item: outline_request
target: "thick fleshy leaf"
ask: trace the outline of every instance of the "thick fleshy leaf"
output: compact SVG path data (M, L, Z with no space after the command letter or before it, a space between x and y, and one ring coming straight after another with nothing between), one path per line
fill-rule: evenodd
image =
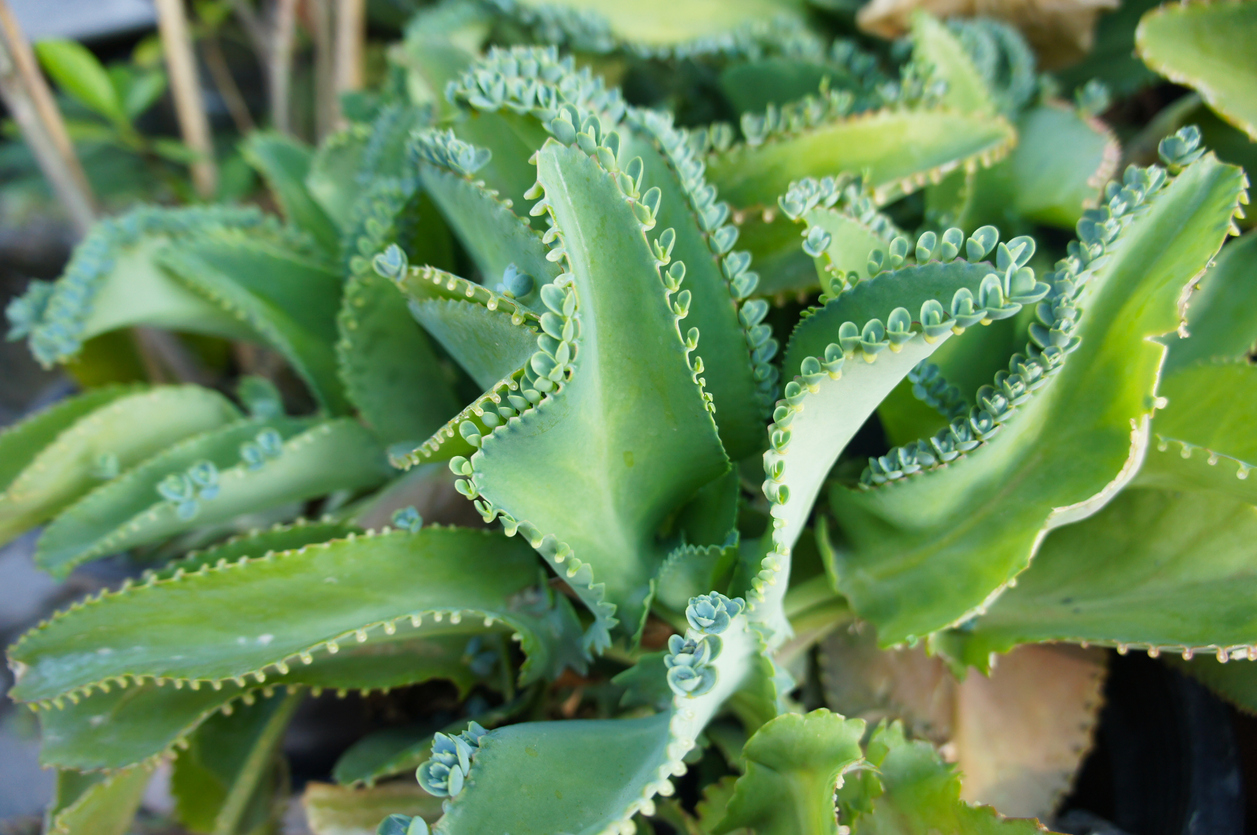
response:
M276 220L252 209L214 207L175 209L140 207L122 216L101 221L75 251L65 271L56 283L33 282L25 295L9 304L10 338L28 337L32 353L44 366L66 361L78 354L85 340L119 328L140 324L215 335L231 339L257 339L262 337L235 310L207 299L157 266L156 256L171 245L218 239L232 231L245 231L256 243L266 243L306 257L314 253L308 239L282 229Z
M526 22L533 21L534 9L546 8L549 13L549 23L562 25L564 11L571 17L571 24L608 30L605 49L618 42L651 52L687 46L701 50L706 42L722 43L730 31L765 19L801 17L804 5L796 0L742 0L732 3L715 0L693 0L680 7L661 0L651 0L629 7L611 0L560 0L556 3L542 0L507 0L499 5L519 16Z
M359 217L358 231L349 233L354 242L347 261L349 276L337 321L340 339L336 342L338 369L347 396L373 431L386 443L417 443L437 430L459 406L428 338L412 319L405 301L392 282L377 273L372 261L388 244L397 242L406 252L431 264L451 261L449 237L432 204L416 191L414 183L379 179L361 199L356 210Z
M911 264L858 283L810 311L794 330L783 366L787 373L797 374L774 413L774 422L769 429L771 447L764 457L764 492L772 507L771 548L753 582L769 601L767 610L758 614L777 634L774 641L789 635L780 606L794 545L801 533L831 468L854 435L893 388L962 326L949 310L955 297L977 298L981 285L993 274L993 265L958 260ZM923 322L933 303L940 315ZM975 314L964 321L975 326L985 316Z
M240 417L240 413L222 394L195 386L172 386L126 392L120 389L108 389L103 396L83 395L87 403L58 407L0 437L0 460L4 460L6 448L14 447L12 458L6 465L16 464L22 468L0 493L0 541L47 520L95 488L185 438L222 427ZM70 424L63 420L76 412L80 416ZM96 408L83 409L85 405L98 404ZM52 433L59 424L62 428L53 437Z
M538 286L550 282L559 270L545 258L546 248L539 233L530 226L526 216L517 215L527 204L516 204L488 188L470 174L440 166L424 157L419 164L419 173L425 188L481 272L485 286L496 287L511 264L532 277ZM437 134L432 143L445 137Z
M289 222L311 235L330 257L338 254L340 237L338 228L307 186L314 152L311 148L290 137L275 132L254 132L240 145L245 159L263 176Z
M950 110L900 108L844 116L793 132L771 133L759 144L737 144L712 152L708 159L709 176L725 198L740 208L771 206L791 182L805 178L865 173L879 203L910 192L958 168L990 164L1013 148L1017 134L1003 117L970 115Z
M349 407L335 369L336 314L340 306L343 277L324 262L250 236L235 234L202 241L190 241L159 251L154 258L160 266L215 305L236 314L257 336L283 354L321 403L334 413L345 413Z
M130 832L134 816L140 805L144 791L153 772L152 765L138 765L112 774L81 774L71 771L58 771L53 801L46 817L45 831L50 835L125 835Z
M308 665L292 666L287 673L268 673L265 685L250 682L243 685L233 682L198 689L146 683L113 689L40 714L43 733L41 762L47 765L87 770L122 768L175 750L206 720L275 687L333 689L339 691L381 691L434 679L448 679L463 696L483 677L470 668L473 661L484 664L487 652L489 673L499 670L502 659L490 647L509 636L509 626L485 627L481 619L452 626L434 624L379 637L367 643L347 645L334 655L319 655Z
M1092 253L1084 260L1071 255L1049 279L1054 288L1037 313L1053 324L1033 323L1029 357L1011 363L1021 387L980 390L984 409L973 414L967 426L977 440L1000 435L942 466L894 451L869 472L871 485L856 489L836 484L830 501L851 547L838 552L835 567L840 588L860 615L876 624L882 641L890 645L962 621L981 611L1027 566L1046 530L1093 514L1133 476L1144 453L1164 349L1147 338L1173 332L1181 321L1184 293L1221 246L1243 190L1243 172L1206 156L1143 200L1144 206L1133 212L1129 192L1113 190L1112 203L1124 213L1097 239L1093 220L1081 220ZM1003 386L1012 376L998 375L994 383ZM919 441L914 448L936 455ZM1144 177L1132 168L1132 183Z
M1166 361L1165 372L1168 378L1183 367L1216 359L1237 360L1246 358L1257 345L1257 320L1252 314L1253 305L1257 305L1257 242L1257 232L1251 232L1225 246L1202 280L1199 289L1191 298L1187 314L1187 330L1190 336L1169 339L1170 354Z
M176 801L176 816L190 831L214 835L246 835L274 823L281 813L283 781L277 758L279 747L290 720L301 700L302 694L284 694L272 696L213 717L199 727L175 759L171 779L171 791Z
M712 396L720 437L731 459L738 460L761 450L764 442L764 420L775 394L776 372L769 363L777 348L767 326L761 326L761 308L742 302L754 289L758 278L748 270L747 253L734 251L718 242L736 230L727 222L728 210L703 175L702 159L694 152L688 133L673 126L670 117L653 111L633 110L628 115L619 157L626 164L634 157L641 157L644 167L640 189L661 188L662 194L655 220L660 229L672 228L676 235L672 256L686 265L685 287L693 296L686 325L699 328L698 356L703 357L705 388Z
M412 315L468 373L477 384L487 389L525 364L537 349L537 337L540 331L539 318L535 313L514 299L440 270L424 267L405 272L397 280L398 289L410 299L409 309Z
M551 142L538 153L538 180L559 233L557 253L566 263L571 276L552 287L551 329L556 329L554 356L540 351L532 360L535 373L546 370L545 384L553 393L485 435L465 474L490 511L504 515L565 574L600 619L591 640L600 645L611 622L610 602L627 635L639 632L650 595L650 582L665 556L654 535L662 522L700 487L729 468L705 396L688 356L692 348L680 334L683 302L670 301L653 241L614 174L581 150ZM538 477L562 488L537 491ZM570 358L559 365L559 353Z
M835 835L837 828L834 800L835 789L842 784L842 775L864 761L860 741L865 729L864 720L846 718L821 708L806 715L788 714L780 716L761 727L747 743L743 751L747 771L738 780L724 817L715 829L714 833L727 833L739 827L748 828L761 835Z
M391 814L421 817L431 822L441 815L441 800L430 795L412 783L394 783L368 788L349 788L310 781L301 797L307 820L313 835L376 835L379 823Z
M1257 141L1257 59L1251 46L1257 35L1257 8L1247 2L1160 6L1144 15L1136 32L1137 52L1150 67L1175 82L1196 89L1215 111Z
M686 772L681 759L693 747L699 734L725 701L756 676L763 643L742 613L725 610L725 598L717 610L705 609L717 621L706 620L705 632L693 626L703 614L692 604L687 612L691 625L686 637L697 643L670 657L668 680L698 685L693 696L676 684L668 710L645 718L522 723L487 732L479 742L460 789L452 786L444 815L433 829L441 835L457 835L498 831L521 835L550 835L555 832L588 835L620 831L638 811L648 816L654 812L654 795L672 793L671 778ZM671 673L682 666L694 672L688 678ZM713 639L720 650L710 654Z
M410 638L413 632L398 632L404 620L419 628L425 617L459 623L464 617L499 620L518 633L530 658L521 671L525 680L556 673L569 664L580 666L579 655L573 657L571 609L532 592L537 577L535 558L526 545L486 532L452 528L425 528L414 534L399 531L331 542L238 561L104 595L58 615L25 636L11 649L10 657L21 672L11 695L16 699L41 703L106 682L154 679L194 683L257 678L259 684L320 652L337 655L343 642Z
M1257 714L1257 664L1249 663L1242 659L1221 664L1220 657L1206 656L1187 659L1170 656L1165 661L1172 667L1186 673L1204 684L1215 693L1249 714ZM1249 661L1254 660L1257 653L1248 654Z
M1029 568L987 613L970 626L944 637L949 652L978 667L988 667L990 654L1003 652L1020 643L1054 640L1147 648L1165 652L1239 650L1257 642L1257 621L1249 603L1255 590L1249 543L1257 532L1257 507L1215 495L1130 488L1093 518L1051 532Z
M960 798L961 780L954 766L944 763L929 743L906 741L901 724L896 723L876 730L867 746L867 757L877 770L860 776L860 782L850 781L848 785L854 794L872 782L880 790L867 793L868 811L848 823L855 835L1034 835L1048 831L1035 820L1003 818L992 806L970 806ZM846 791L839 791L839 799L844 808L849 808L850 800Z
M933 77L945 82L946 88L941 97L942 103L962 112L970 112L995 109L985 80L961 41L954 32L927 11L919 10L911 15L911 38L913 60L923 62L932 68Z
M964 776L961 799L993 806L1008 815L1047 818L1069 790L1081 761L1090 748L1101 704L1104 669L1104 651L1063 645L1017 647L986 675L972 674L956 681L942 658L928 656L923 646L879 651L873 631L867 627L860 633L843 629L825 640L820 653L827 705L838 712L873 723L900 720L912 737L949 748L949 758Z
M343 490L356 491L382 483L390 473L382 450L372 435L351 418L317 423L297 418L253 418L183 440L110 482L105 483L62 512L45 531L37 546L36 563L62 577L76 565L140 545L153 543L199 526L231 521L238 515Z

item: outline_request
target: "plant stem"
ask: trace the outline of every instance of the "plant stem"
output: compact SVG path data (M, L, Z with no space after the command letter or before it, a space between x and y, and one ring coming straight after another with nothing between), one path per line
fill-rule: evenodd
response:
M155 0L158 13L159 28L183 141L201 157L191 165L192 178L199 194L205 199L211 199L216 191L217 175L211 134L195 63L195 57L182 0Z
M41 169L67 211L78 233L84 235L96 216L95 202L90 185L73 148L60 113L28 43L6 0L0 0L0 96L21 130Z

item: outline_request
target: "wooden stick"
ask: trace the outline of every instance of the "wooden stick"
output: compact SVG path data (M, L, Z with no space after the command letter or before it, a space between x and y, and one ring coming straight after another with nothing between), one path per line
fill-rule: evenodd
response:
M202 42L205 62L215 87L221 95L236 128L242 136L253 131L256 127L239 87L236 83L222 50L221 43L215 33L204 38Z
M183 141L201 157L191 165L192 178L199 194L205 199L212 199L217 187L217 173L211 134L196 66L192 43L182 0L155 0L163 49L170 78L170 84Z
M360 89L363 83L363 63L366 32L366 0L340 0L337 4L336 26L335 87L337 94Z
M291 69L295 32L297 0L275 0L274 15L267 59L272 127L281 133L292 134L290 107Z
M84 235L96 216L95 200L89 183L75 152L59 110L27 40L6 0L0 0L0 95L22 132L45 176L50 182L80 235Z
M314 49L316 138L320 140L334 130L340 120L340 113L338 92L335 85L336 61L334 41L332 3L328 0L310 0L307 6L313 35Z

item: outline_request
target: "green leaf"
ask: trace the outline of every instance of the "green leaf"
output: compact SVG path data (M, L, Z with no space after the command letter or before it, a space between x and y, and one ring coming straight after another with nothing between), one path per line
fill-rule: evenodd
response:
M119 125L129 125L130 121L117 91L105 69L94 55L85 47L74 41L49 39L35 43L35 52L43 68L63 90L89 109Z
M803 13L803 4L795 0L741 0L731 3L720 0L692 0L682 7L659 0L649 0L631 7L608 0L562 0L554 4L540 0L517 0L509 6L515 6L519 11L551 5L558 8L568 8L604 20L616 39L651 49L664 49L696 41L700 43L756 21L777 18L799 18Z
M279 815L278 803L287 799L280 794L283 782L277 759L284 732L303 695L285 693L235 708L230 714L219 713L201 725L175 759L171 780L171 791L176 801L176 816L190 831L209 835L245 835L274 823Z
M949 653L985 669L992 653L1001 653L1020 643L1059 640L1152 649L1163 651L1241 649L1257 642L1257 622L1250 604L1257 582L1251 566L1251 540L1257 532L1257 507L1209 494L1133 488L1120 493L1102 512L1087 520L1052 531L1029 567L978 621L944 638Z
M332 220L343 235L352 230L356 219L355 210L363 191L363 163L371 133L371 126L354 123L327 137L313 153L304 182L306 190Z
M1103 186L1117 171L1121 150L1116 138L1103 123L1062 106L1047 104L1026 111L1017 121L1018 144L1007 160L1016 212L1030 221L1070 229L1077 223L1086 207L1095 203Z
M840 293L819 307L810 309L792 334L783 369L797 375L774 412L774 422L769 429L771 448L764 456L765 490L774 524L763 548L770 546L752 583L770 602L762 613L753 601L751 611L776 633L775 641L790 635L781 606L794 548L832 466L855 434L895 386L963 326L947 310L959 293L974 298L994 268L988 263L930 261L883 272ZM923 322L928 303L939 304L940 317L927 334ZM884 335L897 318L904 329L893 341ZM861 344L860 334L870 334L867 345ZM789 455L798 450L807 450L804 455Z
M946 88L940 102L961 112L994 111L994 104L985 80L962 43L953 31L928 12L918 11L911 15L912 60L931 66L932 78L945 82Z
M1187 315L1187 330L1191 336L1169 340L1170 351L1165 370L1168 376L1187 366L1216 359L1236 360L1246 358L1257 345L1257 322L1250 313L1257 301L1257 232L1251 232L1225 246L1202 280L1199 289L1191 298Z
M1039 315L1050 317L1061 336L1048 338L1045 325L1035 323L1040 339L1080 340L1070 354L1054 347L1043 362L1040 388L1014 394L1024 404L1015 408L1007 395L985 389L988 407L1017 419L1008 422L978 413L968 430L979 440L996 432L1000 435L942 466L932 462L904 478L893 466L880 486L869 479L860 490L835 484L830 502L851 547L838 553L835 568L839 586L858 614L877 625L880 640L889 645L959 622L979 612L1030 562L1044 531L1093 514L1133 476L1146 446L1164 348L1147 338L1175 331L1181 319L1184 292L1217 251L1226 235L1243 186L1242 172L1207 157L1190 166L1132 212L1119 195L1112 199L1126 210L1110 243L1096 242L1086 263L1076 255L1059 264L1049 305L1040 304ZM1065 332L1052 311L1062 304L1077 319ZM895 449L877 463L896 463L902 454ZM1029 357L1042 356L1040 347L1031 345Z
M80 563L152 542L201 526L230 521L239 515L323 495L336 490L358 490L380 484L389 474L382 450L369 432L349 418L312 425L310 420L279 418L266 420L249 419L181 441L119 477L97 488L60 514L45 531L37 546L36 563L60 577ZM159 487L170 477L189 480L175 486L189 492L184 500L166 496ZM213 486L199 487L185 475L208 462Z
M286 673L268 673L265 684L225 682L218 687L188 687L142 683L93 694L67 706L41 712L42 741L41 764L83 770L116 769L174 752L207 720L238 705L252 703L257 695L268 696L274 688L287 686L291 693L309 686L316 692L329 687L340 693L382 691L435 679L449 680L464 698L473 686L485 680L470 669L468 647L479 639L505 639L503 627L486 628L481 619L456 625L432 624L390 636L379 636L368 643L347 645L335 654L312 657L312 664L295 665ZM507 676L500 653L493 670ZM476 643L478 655L494 645Z
M424 157L419 166L419 173L424 186L470 255L483 276L483 285L494 287L511 264L533 278L537 286L548 283L558 274L558 268L545 258L546 250L539 233L532 228L526 219L516 214L515 204L485 187L482 181L442 167Z
M1182 368L1166 378L1158 388L1158 394L1166 399L1170 405L1157 413L1152 425L1153 441L1133 484L1166 489L1206 490L1257 504L1257 478L1249 479L1251 470L1257 466L1257 439L1252 431L1252 414L1257 405L1257 370L1245 360L1220 360Z
M414 317L481 387L487 389L525 364L536 350L540 327L537 315L514 300L445 272L427 267L405 273L398 282L398 288L410 298L410 312Z
M570 372L555 364L561 382L535 407L493 429L471 459L471 484L492 513L502 513L514 530L517 526L567 578L600 617L592 641L600 643L610 618L599 583L628 635L638 633L650 594L650 583L665 554L654 539L661 522L703 485L729 468L705 397L678 326L679 310L671 306L651 240L613 174L579 149L550 142L538 153L538 181L560 237L550 256L561 256L571 276L552 301L571 320ZM562 487L543 491L535 489L539 479ZM565 326L563 316L550 312L560 330Z
M1250 47L1257 34L1257 8L1247 3L1217 3L1186 6L1162 6L1147 13L1141 19L1135 37L1137 52L1148 66L1175 82L1198 90L1207 103L1222 117L1257 141L1257 58Z
M1223 663L1220 657L1197 657L1189 659L1170 656L1165 659L1171 667L1187 674L1204 684L1215 693L1250 715L1257 712L1257 665L1240 660L1232 663Z
M49 835L125 835L131 831L131 825L153 771L152 765L136 766L109 774L81 774L71 771L58 771L53 800L45 820L45 832Z
M415 185L381 179L361 198L357 206L358 230L348 234L353 244L348 260L349 276L337 321L340 337L336 344L338 370L347 395L368 425L384 442L416 444L436 431L449 416L457 411L458 404L428 338L410 315L405 298L389 280L376 273L371 260L389 243L399 238L414 255L433 261L443 261L442 233L434 206L416 193ZM423 223L413 223L413 215L418 215Z
M142 677L193 683L260 678L259 684L317 652L337 655L341 644L414 636L398 629L403 620L492 618L521 634L524 651L530 655L521 672L524 681L556 673L569 663L580 667L579 657L573 658L571 611L561 605L556 609L530 592L537 578L535 557L525 544L482 531L426 528L416 534L397 532L343 540L242 560L105 595L57 616L20 640L9 656L23 670L12 697L24 701L45 702L108 681L116 683Z
M1006 819L990 806L971 806L960 799L961 781L953 766L944 763L936 751L926 742L909 742L904 737L902 725L897 723L877 728L867 746L868 759L877 770L859 783L851 782L852 788L876 785L876 790L869 792L871 810L850 822L854 835L1038 835L1046 831L1035 819ZM840 803L849 800L840 791Z
M304 380L321 404L339 415L349 410L337 373L334 345L336 340L336 317L341 301L343 277L325 263L248 235L222 236L203 241L189 241L177 247L168 247L154 256L158 264L218 307L232 313L264 341L278 350Z
M313 835L376 835L379 823L391 814L402 814L421 817L434 822L441 813L441 800L430 796L414 783L391 783L370 788L347 788L314 782L307 784L301 800Z
M126 390L106 389L103 397L95 394L80 395L82 402L56 408L0 437L0 457L8 446L14 449L9 465L27 459L0 495L0 537L5 539L51 518L101 484L185 438L221 427L239 418L239 412L225 397L211 390L189 385ZM79 417L67 426L60 420L78 411ZM59 423L63 426L54 437L51 432Z
M490 731L481 737L462 791L454 791L433 831L439 835L500 831L520 835L550 835L557 832L585 835L619 831L638 812L650 817L655 811L654 795L672 793L671 778L686 773L682 759L722 704L755 677L763 643L743 614L730 613L726 626L705 633L691 626L686 638L707 641L717 634L721 648L707 663L694 668L712 673L711 689L696 695L674 693L668 710L642 718L520 723Z
M970 115L942 109L892 109L837 117L791 132L770 133L758 144L737 144L710 154L707 167L712 181L733 205L744 208L770 206L791 182L810 177L835 176L842 173L865 174L878 202L883 202L937 180L952 170L990 164L1011 150L1017 138L1013 127L1001 117Z
M842 775L860 764L863 759L860 740L865 728L864 720L851 719L820 709L806 715L784 714L758 729L745 746L746 772L737 782L724 817L715 828L714 833L726 833L738 827L751 828L760 835L834 835L838 832L834 801L834 790L843 783Z
M259 131L252 134L240 145L244 158L263 176L289 222L309 233L328 255L334 256L339 252L340 235L336 225L312 194L306 184L311 171L313 150L296 140L277 133Z
M670 117L647 109L629 111L619 158L627 165L635 156L643 160L642 192L656 186L663 191L655 220L660 229L673 229L676 237L671 256L686 266L685 288L692 294L691 312L686 324L699 330L698 354L704 359L704 389L711 394L722 444L733 461L761 451L764 441L764 420L776 391L776 371L769 363L778 349L762 319L761 307L743 302L754 290L759 278L748 270L748 255L716 244L717 238L737 231L727 222L728 210L702 174L701 158L695 153L689 134L673 126Z

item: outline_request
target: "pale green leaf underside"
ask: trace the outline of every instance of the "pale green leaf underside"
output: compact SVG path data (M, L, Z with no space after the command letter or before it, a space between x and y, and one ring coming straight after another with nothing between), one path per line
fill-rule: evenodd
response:
M1144 15L1136 32L1136 50L1149 66L1174 82L1195 88L1214 110L1257 142L1257 54L1252 47L1257 35L1257 7L1248 2L1219 2L1162 6Z
M0 434L0 484L6 492L13 480L26 470L41 452L84 417L116 400L143 391L141 386L112 385L88 391L55 404L5 428Z
M699 488L729 467L692 371L645 232L609 173L578 149L549 142L538 155L538 178L562 236L577 298L576 317L580 324L571 379L540 405L494 430L473 459L475 486L494 506L569 545L578 559L591 567L594 582L606 584L607 599L621 609L618 616L631 635L638 629L649 592L649 582L665 555L653 540L661 521ZM537 491L539 478L556 487Z
M1153 439L1144 463L1134 483L1138 485L1174 489L1210 490L1257 505L1257 477L1250 478L1250 470L1257 465L1257 433L1253 433L1253 415L1257 413L1257 368L1242 360L1194 365L1179 369L1161 383L1157 393L1170 401L1166 409L1158 411L1152 426Z
M527 327L513 324L509 313L490 310L473 302L437 299L411 302L410 309L415 318L437 342L451 354L479 386L486 389L523 365L537 349L537 332Z
M436 613L501 620L523 634L524 650L536 655L524 668L525 678L556 671L568 661L563 640L570 625L563 609L551 610L522 592L537 582L536 561L526 544L485 532L427 527L417 534L398 532L338 541L238 562L109 595L57 616L14 645L9 656L23 669L12 696L23 701L44 701L105 680L145 677L214 682L297 665L313 652L336 654L332 647L359 638L385 638L401 619Z
M279 351L290 362L323 406L338 414L349 410L337 372L335 351L337 314L340 307L343 277L325 264L276 245L243 236L170 245L156 254L156 262L216 306L234 315L258 337Z
M434 821L441 813L441 800L430 796L414 783L396 782L370 788L350 789L311 781L307 786L301 800L311 829L319 835L375 835L379 823L390 815L398 813Z
M746 773L738 779L724 817L714 831L720 833L744 826L761 835L832 835L836 834L834 793L843 773L863 760L860 741L865 729L865 721L846 718L822 709L805 715L785 714L762 726L747 743L743 751L746 762Z
M117 773L84 775L69 771L58 772L53 803L48 812L46 832L50 835L125 835L130 832L133 818L140 805L144 791L153 772L152 765L138 765Z
M482 274L484 285L495 287L508 266L514 264L518 270L532 276L538 285L548 283L559 271L545 257L546 249L539 234L531 228L526 218L516 214L527 204L518 204L518 210L511 201L490 190L480 181L474 181L425 161L420 163L419 169L424 186Z
M41 711L42 742L41 761L44 765L89 770L120 768L166 753L214 713L266 687L302 686L349 691L382 691L435 679L451 681L464 696L479 679L469 668L465 652L470 639L478 635L509 633L500 625L488 629L479 616L455 625L426 623L418 629L402 625L393 636L375 635L366 643L348 642L334 656L324 653L314 656L312 665L292 664L288 673L270 672L264 685L250 681L243 685L228 680L221 688L180 686L147 682L93 694L75 704Z
M1201 282L1200 289L1191 297L1187 320L1189 337L1169 339L1170 354L1166 362L1166 375L1172 374L1181 367L1217 358L1241 359L1249 355L1257 343L1257 319L1251 314L1257 303L1257 232L1251 232L1225 246Z
M613 33L622 40L646 47L664 48L725 34L730 30L752 22L785 16L793 19L802 15L804 5L796 0L741 0L733 4L722 0L690 0L682 5L658 0L628 5L607 0L559 0L558 4L545 0L515 0L524 6L555 5L594 13L607 20Z
M340 337L336 343L338 372L347 396L367 424L385 443L419 442L437 429L459 407L428 339L413 320L405 300L392 283L375 272L371 259L399 236L399 227L406 227L411 211L418 213L423 232L414 245L406 241L410 256L433 260L443 257L450 241L437 221L435 208L424 197L416 197L414 186L396 181L379 181L358 201L362 227L348 260L349 273L337 322Z
M323 495L339 489L354 491L380 484L390 473L382 450L369 432L350 418L313 424L307 419L279 418L267 420L248 419L182 441L113 480L97 488L60 514L46 529L37 546L36 563L61 577L79 563L149 543L201 526L230 521L238 515ZM206 460L217 467L218 494L210 499L196 499L194 515L182 519L176 503L162 498L156 488L169 474L177 475ZM253 443L259 434L274 429L284 441L280 454L254 467L241 459L241 446Z
M1242 186L1242 172L1208 157L1187 168L1134 217L1109 248L1108 255L1085 286L1078 303L1083 310L1076 331L1082 345L1068 357L1062 370L1031 397L995 439L945 466L864 491L835 485L830 502L851 546L837 554L839 585L859 614L877 624L880 640L888 644L936 630L970 615L1029 563L1042 529L1084 517L1098 509L1110 493L1134 473L1128 462L1141 456L1164 350L1147 338L1173 331L1179 323L1181 294L1207 264L1225 238Z
M724 197L738 207L771 206L790 183L804 178L866 173L879 202L912 191L958 167L988 164L1008 151L1015 141L1015 130L1001 117L970 115L944 109L896 109L859 114L790 135L769 138L760 145L737 145L709 156L709 175Z
M109 475L98 471L104 455L122 473L184 438L211 431L239 418L239 412L222 394L194 386L170 386L138 391L118 397L117 390L108 391L109 400L99 407L85 412L46 444L19 451L36 454L0 494L0 540L47 520L101 484ZM27 443L39 443L33 424L15 439ZM68 410L49 413L43 422L50 429L56 419L72 413ZM84 394L90 404L103 399ZM80 411L75 404L68 409Z
M987 85L964 46L953 32L932 15L922 10L912 15L910 36L912 43L913 60L923 62L932 68L932 77L946 83L946 89L942 95L942 103L960 112L993 111L994 107Z
M1257 507L1209 494L1130 488L1119 495L1107 508L1086 521L1056 529L1049 535L1029 568L971 629L950 634L946 640L963 648L961 658L985 668L989 653L1006 651L1019 643L1066 640L1180 651L1195 648L1231 648L1257 643L1257 617L1251 603L1257 587L1251 544L1257 533Z

